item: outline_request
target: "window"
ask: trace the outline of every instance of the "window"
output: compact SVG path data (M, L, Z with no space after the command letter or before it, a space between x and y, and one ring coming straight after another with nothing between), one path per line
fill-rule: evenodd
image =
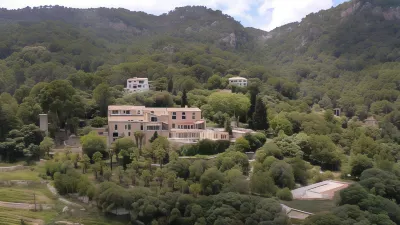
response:
M147 128L146 129L150 131L155 130L160 130L160 126L147 126Z
M190 129L194 129L194 126L192 125L191 124Z
M139 88L143 87L141 86L143 85L138 85Z
M134 89L138 88L136 87L138 86L133 86Z
M131 136L131 132L128 132L128 136Z
M172 128L174 129L175 128L175 124L172 124Z
M140 130L143 130L143 124L140 125Z
M140 84L143 84L145 82L143 81L139 81Z
M152 114L154 114L154 111L149 112Z
M128 115L131 114L130 110L126 110L125 113L126 114Z
M112 114L119 114L118 110L112 110Z
M184 112L182 112L182 119L185 120L186 118L186 113Z
M131 88L131 84L129 84L129 88Z
M141 110L137 110L137 114L140 115L141 114Z
M157 122L157 117L151 117L151 121L153 122Z
M118 137L118 132L113 132L113 137Z
M130 83L131 83L131 81L127 81Z
M131 130L131 124L128 124L128 130Z
M192 114L192 119L196 119L196 113L194 111Z
M176 112L172 112L172 119L175 120L176 120Z
M118 130L118 125L116 123L114 126L114 130Z

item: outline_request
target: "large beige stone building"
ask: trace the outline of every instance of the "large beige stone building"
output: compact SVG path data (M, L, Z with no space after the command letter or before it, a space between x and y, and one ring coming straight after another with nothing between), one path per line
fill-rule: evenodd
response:
M230 140L229 134L227 132L218 130L210 130L206 129L206 122L202 117L201 110L198 108L148 108L144 106L116 105L108 106L108 136L110 144L120 137L124 136L134 138L134 133L137 131L142 131L145 135L144 141L147 142L157 130L158 135L166 137L171 141L181 143L195 143L200 140L204 139L219 140Z

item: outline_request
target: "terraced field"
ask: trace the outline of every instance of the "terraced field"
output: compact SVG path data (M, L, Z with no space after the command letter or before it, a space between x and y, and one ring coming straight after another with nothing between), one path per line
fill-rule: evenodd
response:
M0 207L0 225L20 225L21 223L21 219L22 219L28 224L35 225L39 225L43 224L47 221L49 221L57 215L58 214L54 211L46 211L34 212L27 210L12 209L8 208Z
M41 204L49 204L53 203L55 199L56 199L46 187L44 184L42 185L17 186L7 187L0 187L0 201L8 202L23 203L28 203L33 204L34 202L34 195L35 193L36 203Z

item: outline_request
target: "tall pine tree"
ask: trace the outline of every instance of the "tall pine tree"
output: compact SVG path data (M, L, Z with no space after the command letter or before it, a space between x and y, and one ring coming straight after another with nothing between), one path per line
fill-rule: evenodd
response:
M261 98L259 97L257 97L255 106L255 110L253 115L252 124L253 126L251 127L255 130L266 130L269 128L269 124L267 118L267 112L266 107Z
M171 79L169 79L168 85L167 89L169 93L172 93L173 91L173 80Z
M187 94L185 89L184 89L182 94L181 101L181 106L182 108L186 106L188 106Z

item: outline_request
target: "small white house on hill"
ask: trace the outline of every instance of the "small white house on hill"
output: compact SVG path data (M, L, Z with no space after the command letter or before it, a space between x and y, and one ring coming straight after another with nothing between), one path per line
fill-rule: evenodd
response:
M240 77L231 77L233 78L229 78L229 84L232 85L238 86L241 87L246 87L248 83L246 78Z
M135 77L127 80L127 84L125 89L126 91L131 93L138 92L148 91L149 89L149 85L148 78L141 78Z

